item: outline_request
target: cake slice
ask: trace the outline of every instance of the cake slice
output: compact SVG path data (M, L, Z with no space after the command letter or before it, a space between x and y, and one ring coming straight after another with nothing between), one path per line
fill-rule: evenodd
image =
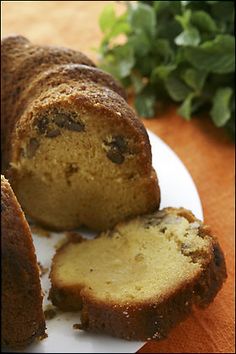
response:
M118 224L113 230L103 233L94 240L81 240L65 243L55 254L50 275L52 286L49 294L53 304L66 311L82 310L81 321L81 328L90 331L106 333L127 339L144 340L163 338L168 334L169 330L188 315L194 306L203 307L207 305L213 300L226 278L226 268L223 254L217 240L211 235L208 227L203 225L201 221L196 219L190 211L183 209L166 208L153 214L139 217L124 223Z
M1 304L1 343L5 346L16 348L25 346L31 343L35 338L41 338L45 336L45 321L42 306L43 295L41 289L38 266L31 234L29 227L24 215L8 182L2 175L1 177L1 267L2 271L1 275L2 279Z

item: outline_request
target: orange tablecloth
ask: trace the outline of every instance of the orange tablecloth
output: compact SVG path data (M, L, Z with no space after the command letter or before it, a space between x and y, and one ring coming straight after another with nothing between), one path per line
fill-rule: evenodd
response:
M234 193L234 145L230 142L222 131L216 128L208 121L204 119L198 119L188 122L177 116L175 108L171 108L152 120L144 120L144 124L171 146L183 161L189 170L196 184L203 204L205 221L212 226L213 231L219 239L226 256L228 279L223 288L209 308L203 311L195 310L191 316L172 331L168 339L158 342L149 342L141 349L139 353L231 353L235 352L234 339ZM2 5L3 15L3 35L18 33L26 36L35 43L61 45L84 51L87 55L96 60L96 53L92 48L98 46L101 38L98 23L98 18L104 6L111 2L103 1L52 1L30 2L9 2L5 1ZM115 4L119 12L122 8L122 4Z

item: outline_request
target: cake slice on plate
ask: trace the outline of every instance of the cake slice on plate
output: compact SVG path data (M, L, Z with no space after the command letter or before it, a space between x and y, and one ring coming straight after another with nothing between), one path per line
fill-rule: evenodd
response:
M50 275L52 284L50 294L53 304L64 310L73 311L82 309L81 328L90 331L107 333L122 338L144 340L161 338L167 335L170 329L187 316L194 306L203 307L207 305L213 300L226 278L226 270L224 256L216 239L211 234L209 229L189 211L182 208L167 208L160 211L119 224L112 230L104 233L92 240L78 240L64 244L55 254Z

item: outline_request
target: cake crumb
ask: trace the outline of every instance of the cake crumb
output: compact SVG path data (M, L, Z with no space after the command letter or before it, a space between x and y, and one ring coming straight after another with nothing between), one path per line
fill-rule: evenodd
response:
M74 324L73 325L73 329L78 330L78 329L81 330L83 329L81 324L76 323Z
M68 242L74 243L78 243L83 241L83 237L82 236L79 232L75 231L67 231L65 234L67 238Z
M47 338L49 336L47 335L49 334L45 333L39 337L39 339L40 341Z
M48 268L43 266L39 261L38 264L40 272L40 277L44 276L48 271L49 269Z
M71 243L78 243L83 241L84 240L82 236L79 232L75 231L66 231L65 234L65 238L62 238L64 239L58 241L54 247L57 251L59 249L66 244L70 242Z
M55 309L52 305L47 305L45 310L44 311L45 319L48 320L53 319L57 314L56 310Z

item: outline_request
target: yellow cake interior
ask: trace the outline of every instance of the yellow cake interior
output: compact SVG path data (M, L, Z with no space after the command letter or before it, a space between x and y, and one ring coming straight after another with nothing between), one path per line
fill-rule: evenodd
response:
M201 272L202 257L209 252L210 239L198 236L199 222L190 222L182 216L166 214L159 219L147 220L139 218L125 224L118 225L113 232L104 233L97 239L74 244L70 243L58 252L55 258L52 273L58 288L75 286L87 289L96 295L97 300L116 301L120 303L132 300L143 301L153 298L159 300L190 281Z

